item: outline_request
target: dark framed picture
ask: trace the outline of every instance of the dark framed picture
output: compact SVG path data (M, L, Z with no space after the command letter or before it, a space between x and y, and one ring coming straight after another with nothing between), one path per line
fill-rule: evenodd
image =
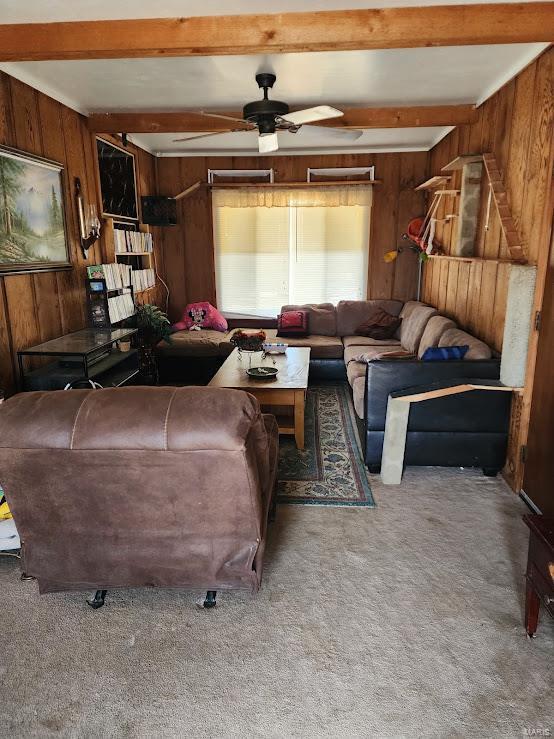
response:
M58 163L7 147L0 146L0 273L62 269L71 267L64 207L63 165Z
M102 215L106 217L138 220L138 211L136 191L135 159L132 153L100 138L96 138L102 203Z

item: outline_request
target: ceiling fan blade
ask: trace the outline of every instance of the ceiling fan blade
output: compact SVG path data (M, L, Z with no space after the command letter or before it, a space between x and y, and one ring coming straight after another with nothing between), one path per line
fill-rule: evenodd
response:
M306 123L344 116L343 112L330 106L323 105L289 113L282 118L286 121L298 125L302 125Z
M244 124L245 126L247 125L254 126L243 119L230 116L223 114L215 113L211 113L207 111L201 110L197 110L195 111L190 111L191 113L199 115L206 117L210 117L215 118L232 121Z
M364 131L357 129L346 129L323 126L302 125L296 134L307 133L319 133L319 134L344 141L355 141L361 137Z
M277 133L271 133L269 134L263 134L259 135L258 140L258 147L260 153L269 153L273 151L278 151L279 145Z
M184 138L175 139L173 142L185 142L204 138L208 137L212 137L222 135L229 133L237 132L250 131L250 129L230 129L227 131L222 131L200 134Z

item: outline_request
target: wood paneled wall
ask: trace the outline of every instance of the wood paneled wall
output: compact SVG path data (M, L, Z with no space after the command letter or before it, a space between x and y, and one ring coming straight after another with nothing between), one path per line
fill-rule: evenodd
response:
M540 310L548 255L551 214L548 218L551 187L554 126L554 49L550 48L480 107L478 120L475 124L457 127L430 152L429 175L440 173L440 168L458 155L491 151L495 155L506 187L512 213L526 251L528 263L539 266L535 307ZM422 298L500 351L502 347L508 284L508 263L509 255L496 210L493 202L487 230L485 230L488 189L485 184L482 194L475 259L466 262L434 258L425 265ZM524 390L514 393L506 465L503 473L514 491L520 492L523 481L523 464L521 452L527 438L537 343L536 332L531 332L527 374ZM442 245L446 253L450 253L454 236L454 226L444 223L437 228L437 239ZM457 211L456 199L446 197L437 217ZM459 187L460 172L456 174L452 186Z
M173 196L198 180L205 182L208 169L244 169L275 168L275 181L306 181L307 167L364 166L375 164L376 178L382 180L382 184L375 186L372 213L369 264L368 297L398 298L403 300L415 297L417 285L417 258L411 251L405 250L394 263L386 264L383 260L383 254L403 244L401 236L406 230L410 219L423 213L424 197L412 189L426 177L428 156L426 152L392 154L253 157L157 158L158 185L160 194ZM171 289L170 304L170 317L175 320L187 302L201 300L216 302L215 287L211 201L210 192L203 188L179 203L179 224L176 228L164 230L164 256L168 281Z
M106 257L106 246L101 239L90 249L88 262L84 261L79 244L77 215L74 200L74 177L80 177L85 201L99 203L96 151L93 138L88 130L83 116L23 83L0 72L0 143L60 162L65 166L64 180L66 223L73 269L0 276L0 387L12 392L16 385L16 351L83 327L86 322L86 306L84 286L86 265L102 262ZM143 194L156 193L155 165L153 156L138 148L132 147L136 157L138 188ZM155 290L153 299L163 300L163 290ZM159 233L154 233L154 240L160 242ZM159 267L163 272L163 263Z
M549 49L480 107L477 123L457 127L430 151L429 175L440 174L440 168L460 154L492 152L496 157L507 191L513 216L526 250L529 263L537 265L540 249L547 248L541 242L541 225L549 188L549 143L553 133L554 107L554 49ZM508 264L509 254L496 209L492 202L488 226L485 230L488 189L484 174L478 234L474 256L481 258L471 262L432 259L425 266L422 298L500 351L502 346L507 294ZM456 220L437 224L436 238L448 255L451 251L456 229ZM450 213L457 213L458 197L444 197L437 215L439 219ZM461 172L455 172L452 186L459 189Z

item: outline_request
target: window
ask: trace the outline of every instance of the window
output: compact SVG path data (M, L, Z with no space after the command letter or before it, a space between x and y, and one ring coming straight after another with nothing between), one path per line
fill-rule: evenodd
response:
M344 299L365 299L366 294L371 194L371 187L330 187L297 191L274 188L257 188L238 190L213 190L213 204L215 259L218 306L223 311L257 315L276 315L284 303L335 302Z

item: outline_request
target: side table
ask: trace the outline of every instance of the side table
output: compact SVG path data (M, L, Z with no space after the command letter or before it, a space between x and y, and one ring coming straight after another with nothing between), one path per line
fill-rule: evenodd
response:
M540 606L541 605L554 617L554 518L531 514L523 517L524 521L530 530L529 549L526 576L526 593L525 626L528 635L532 638L537 630Z

